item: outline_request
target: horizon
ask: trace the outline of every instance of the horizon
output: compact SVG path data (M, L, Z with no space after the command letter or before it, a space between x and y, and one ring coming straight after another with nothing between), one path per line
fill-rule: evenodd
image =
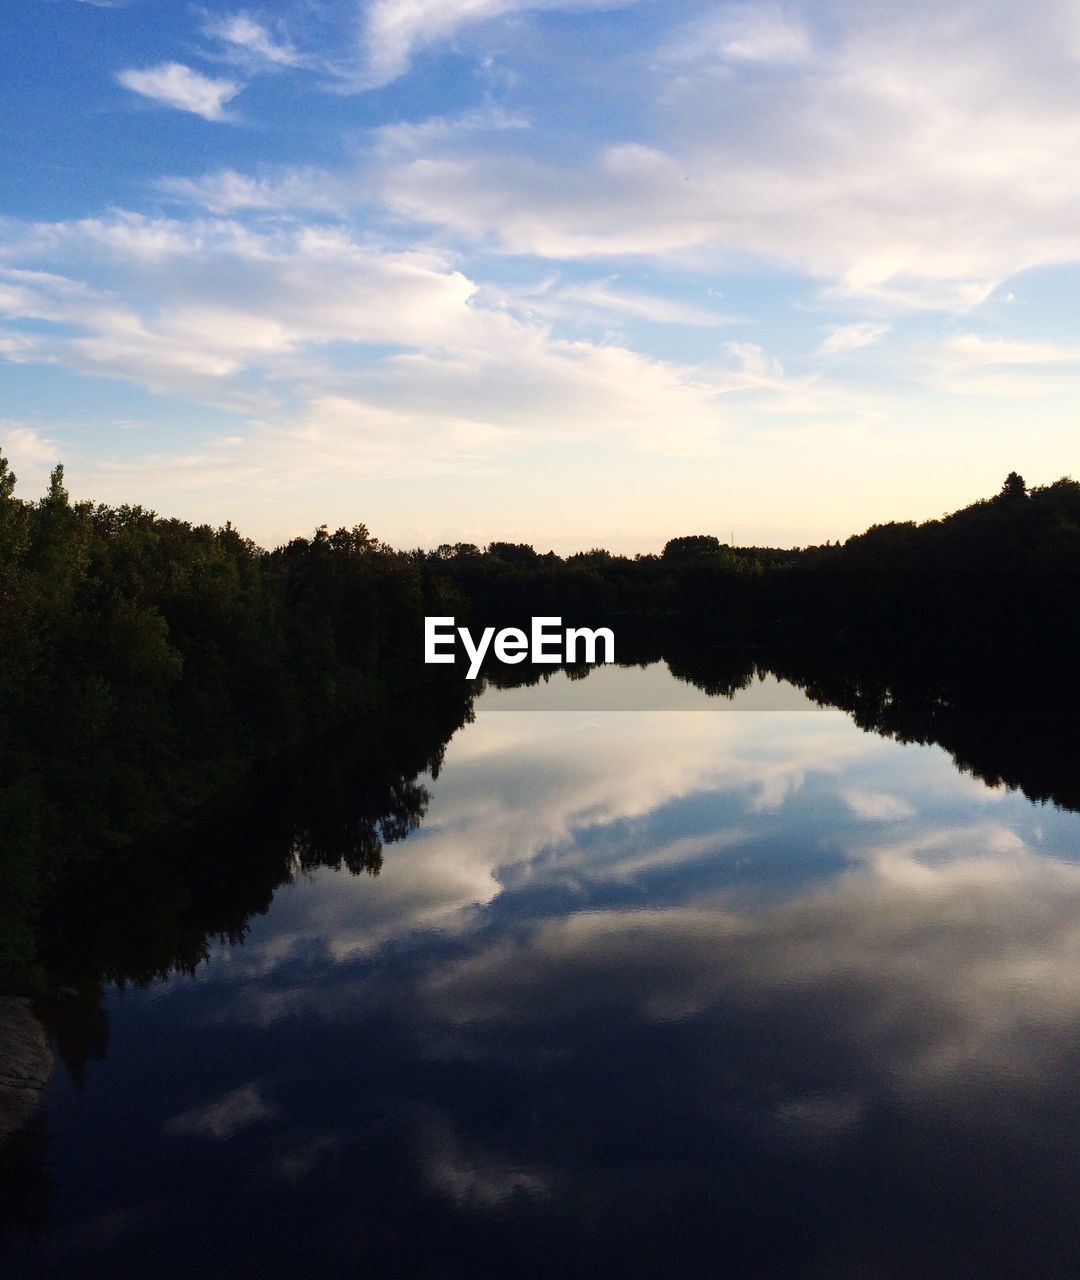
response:
M149 0L53 0L23 4L2 53L7 140L0 260L1 447L19 478L18 497L38 496L58 460L74 496L237 529L267 548L319 527L364 524L393 547L513 541L556 550L654 554L671 537L706 531L741 546L797 547L845 539L879 522L933 519L995 493L1012 469L1037 486L1074 472L1080 321L1070 303L1080 276L1080 180L1066 163L1080 139L1080 18L1059 0L988 7L964 0L894 9L882 3L660 3L651 0L378 0L354 4L176 7Z
M825 539L821 542L782 543L738 539L733 528L727 541L716 529L684 530L670 534L655 548L638 547L623 549L616 545L589 544L581 543L560 549L541 540L526 537L473 540L460 539L455 543L436 543L409 545L397 545L383 538L362 521L336 526L337 530L356 528L357 523L363 525L371 537L393 551L407 554L416 551L431 553L448 546L472 546L483 553L496 544L527 545L539 555L554 554L564 559L592 552L604 552L616 557L635 559L661 556L668 542L688 537L714 536L722 546L742 550L802 551L828 545L840 545L869 531L872 526L905 523L921 525L949 517L998 496L1015 476L1028 493L1062 482L1076 483L1070 475L1064 475L1043 484L1028 484L1026 478L1012 471L996 494L981 495L957 508L923 520L876 521L839 539ZM313 528L295 532L277 542L263 543L256 539L251 539L262 552L279 549L294 538L310 538L321 530L332 530L336 527L322 522ZM243 537L251 536L228 517L223 520L188 523L217 529L231 526ZM161 512L134 501L128 505L142 508L155 518L164 520L185 518L169 512ZM65 489L74 503L87 502L97 505L94 499L69 494L63 460L56 463L60 470ZM34 499L19 491L18 476L13 473L15 499L33 503ZM0 460L6 456L0 446Z

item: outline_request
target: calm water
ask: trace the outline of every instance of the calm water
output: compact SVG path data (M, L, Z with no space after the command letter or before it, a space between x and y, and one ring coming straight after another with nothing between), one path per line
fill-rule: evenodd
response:
M432 776L394 782L396 813L367 823L390 837L378 877L321 866L236 907L249 929L230 924L190 972L142 985L102 983L78 1034L60 1024L80 1087L59 1067L23 1170L6 1265L15 1276L685 1276L877 1278L1048 1277L1079 1275L1080 817L965 776L939 746L907 746L861 731L842 710L820 710L771 676L729 702L710 699L657 666L484 694ZM177 887L178 919L201 889ZM134 976L115 958L99 966L117 978Z

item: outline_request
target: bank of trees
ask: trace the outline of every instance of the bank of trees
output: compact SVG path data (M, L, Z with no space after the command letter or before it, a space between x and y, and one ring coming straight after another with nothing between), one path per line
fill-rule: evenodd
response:
M439 594L452 588L427 576L413 558L381 544L362 526L300 538L273 552L263 551L229 525L216 529L158 516L144 508L70 501L59 465L40 501L21 501L8 463L0 456L0 872L7 896L0 927L0 966L24 953L33 906L58 866L105 847L118 847L196 805L238 778L254 760L394 696L429 676L416 643L425 613L445 611Z
M493 543L485 550L462 544L414 554L432 577L457 589L474 609L474 620L497 626L542 613L578 619L624 616L674 622L682 629L727 639L783 641L840 637L872 643L985 652L1039 646L1060 649L1062 637L1078 635L1080 617L1080 484L1067 478L1029 490L1020 476L1011 472L999 494L935 521L879 524L845 542L796 550L730 546L709 533L672 538L660 555L618 556L599 549L563 558L516 544Z

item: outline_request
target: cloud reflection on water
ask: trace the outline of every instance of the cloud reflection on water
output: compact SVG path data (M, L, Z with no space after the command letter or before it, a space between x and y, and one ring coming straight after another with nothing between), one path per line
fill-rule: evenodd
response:
M901 746L863 734L837 712L739 715L484 712L451 746L423 832L395 849L376 884L327 871L280 894L270 917L241 949L222 950L206 977L227 982L214 1017L269 1026L282 1016L359 1019L376 1007L406 1027L426 1054L506 1054L517 1038L571 1052L583 1018L644 1026L693 1018L718 1025L769 1015L781 1040L784 1026L813 1027L813 1056L781 1044L755 1071L787 1078L798 1061L847 1062L837 1094L778 1091L773 1110L790 1130L825 1129L853 1111L845 1078L851 1071L875 1089L917 1091L978 1079L1031 1083L1045 1064L1047 1041L1066 1036L1080 1012L1080 867L1037 848L1040 829L1033 806L960 775L938 749Z
M197 974L113 1003L119 1056L182 1041L175 1067L159 1049L159 1174L179 1220L243 1219L258 1188L260 1248L270 1274L295 1263L297 1204L308 1205L327 1273L362 1246L395 1273L502 1275L509 1257L537 1276L572 1256L578 1274L677 1274L850 1277L1067 1275L1074 1222L1076 1083L1080 1069L1080 819L961 775L943 751L865 735L842 712L791 709L750 714L498 710L485 694L475 722L451 741L421 830L388 849L378 879L323 869L279 891L242 946L220 944ZM205 1190L187 1177L197 1146Z

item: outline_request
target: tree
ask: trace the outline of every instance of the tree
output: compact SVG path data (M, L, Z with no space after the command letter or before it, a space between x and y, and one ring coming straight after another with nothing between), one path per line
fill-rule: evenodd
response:
M673 538L666 543L662 553L663 559L670 561L679 561L693 559L706 555L715 555L722 549L719 539L713 535L698 534Z
M509 564L524 567L535 565L540 556L530 544L495 541L489 544L486 550L488 555L500 559Z
M1028 497L1026 484L1023 477L1014 471L1010 471L1003 484L1000 496L1003 500L1014 501Z
M16 483L16 476L11 471L8 461L0 451L0 502L10 500L13 496Z

